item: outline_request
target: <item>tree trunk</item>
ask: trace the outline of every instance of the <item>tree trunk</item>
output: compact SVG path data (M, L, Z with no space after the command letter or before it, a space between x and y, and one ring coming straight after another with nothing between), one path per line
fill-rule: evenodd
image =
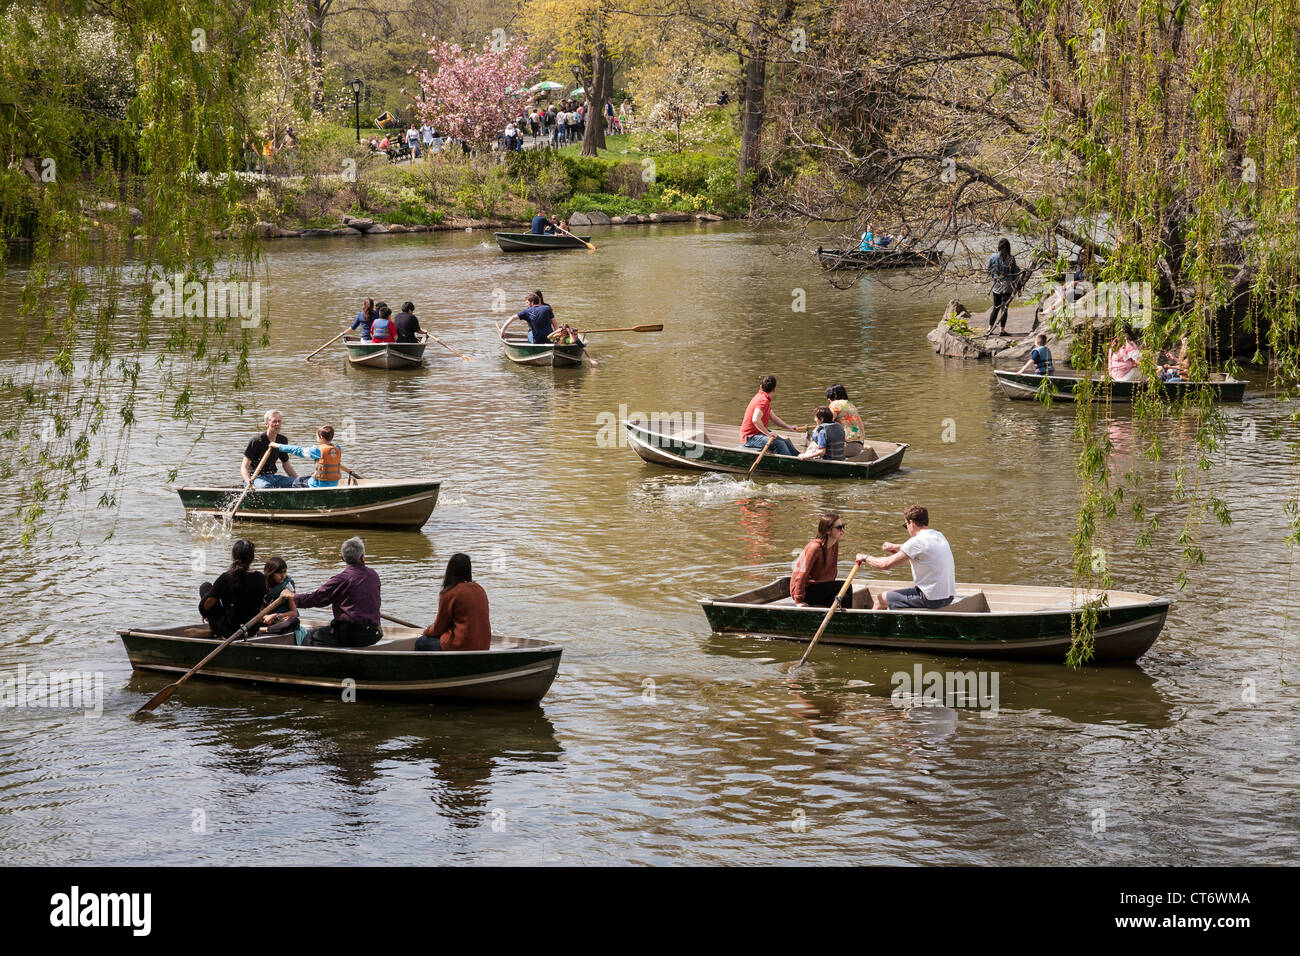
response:
M312 110L317 113L324 113L323 35L328 5L318 0L309 0L305 5L305 14L307 22L306 33L311 74L310 81Z
M606 148L604 124L605 120L604 111L612 83L612 63L604 46L598 43L593 51L592 70L592 79L588 93L590 112L586 119L586 123L580 155L594 157L598 155L598 150Z
M741 57L740 102L741 147L739 161L739 172L742 177L748 172L757 171L760 160L760 140L765 111L765 88L766 58L759 25L755 23L744 46Z

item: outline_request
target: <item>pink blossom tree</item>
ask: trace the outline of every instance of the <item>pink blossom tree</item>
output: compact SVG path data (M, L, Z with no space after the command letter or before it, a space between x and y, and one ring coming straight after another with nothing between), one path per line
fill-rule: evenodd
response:
M520 89L537 69L528 64L528 48L521 44L511 44L501 39L488 39L480 51L462 51L460 45L434 39L429 54L437 64L436 73L421 69L415 73L422 92L413 99L415 108L425 122L435 127L439 134L462 138L472 146L483 148L495 142L518 107L518 101L511 97L511 92Z

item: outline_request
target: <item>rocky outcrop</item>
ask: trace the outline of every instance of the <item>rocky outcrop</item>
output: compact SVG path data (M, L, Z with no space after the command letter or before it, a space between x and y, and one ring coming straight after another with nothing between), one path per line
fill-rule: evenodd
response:
M673 211L651 213L648 220L653 223L672 222L685 222L694 220L694 215L690 213Z
M583 227L590 226L592 222L586 213L576 212L570 215L568 219L568 225L571 227Z
M606 226L612 224L611 217L602 211L597 210L586 213L586 216L590 225L599 226Z
M1076 323L1062 334L1054 333L1044 320L1034 327L1036 307L1032 305L1022 306L1009 310L1005 334L987 335L987 313L973 315L957 299L949 302L944 316L936 327L927 334L927 339L937 353L946 357L994 361L1003 365L1023 364L1034 347L1037 333L1046 334L1056 366L1069 367L1069 355L1073 340L1087 323Z

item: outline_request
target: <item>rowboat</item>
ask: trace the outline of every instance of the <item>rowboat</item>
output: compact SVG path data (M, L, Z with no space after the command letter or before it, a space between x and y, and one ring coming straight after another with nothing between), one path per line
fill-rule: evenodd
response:
M385 369L405 369L422 367L427 342L423 341L411 343L383 342L377 343L354 338L345 338L342 343L347 347L349 363L355 366Z
M1093 390L1093 401L1131 402L1140 389L1155 390L1165 398L1174 400L1207 392L1211 393L1214 401L1227 402L1242 402L1247 382L1222 373L1213 373L1207 381L1183 382L1120 382L1093 376L1100 387ZM1021 374L1006 370L994 370L995 377L1004 394L1011 399L1035 399L1045 376L1034 373ZM1081 372L1070 370L1061 370L1047 378L1053 400L1075 401L1075 387L1085 378Z
M909 586L910 582L859 579L854 585L853 606L833 614L820 642L904 651L986 657L1033 658L1064 658L1085 602L1098 602L1095 641L1095 660L1136 660L1150 648L1163 628L1170 600L1120 590L1092 591L1072 588L982 584L957 584L957 601L940 610L870 610L871 594ZM728 597L700 601L713 632L772 636L808 642L826 616L827 608L794 606L789 594L788 575L768 585Z
M585 244L591 236L581 237L559 234L505 233L496 233L495 238L502 251L551 251L561 249L586 248Z
M818 246L817 255L822 266L827 269L874 269L909 268L943 264L946 256L934 250L887 248L867 251L857 250L824 249Z
M550 343L537 344L529 343L526 332L507 331L499 334L508 358L517 364L535 366L550 366L555 368L580 366L582 362L583 348L585 343L565 345Z
M359 701L371 693L399 697L452 697L502 701L538 701L546 694L558 670L562 647L549 641L493 635L491 648L484 651L431 652L415 651L413 645L420 632L412 627L384 626L382 641L365 648L297 647L291 634L265 634L231 644L195 676L333 691L354 687ZM221 643L205 625L118 629L133 669L183 674Z
M748 472L761 450L742 446L739 427L712 423L687 424L671 418L629 419L625 425L628 442L638 456L648 463L693 470L738 473ZM868 440L860 454L842 461L830 461L822 458L801 460L768 452L759 463L756 472L778 475L844 479L877 478L895 471L900 467L907 444ZM808 440L804 435L790 432L776 432L792 442L799 451L806 449Z
M416 480L360 480L355 483L326 488L253 489L244 499L235 519L310 524L324 526L364 526L401 528L417 530L425 524L435 506L440 488L440 481ZM239 486L189 486L176 489L187 513L217 515L227 512L243 489Z

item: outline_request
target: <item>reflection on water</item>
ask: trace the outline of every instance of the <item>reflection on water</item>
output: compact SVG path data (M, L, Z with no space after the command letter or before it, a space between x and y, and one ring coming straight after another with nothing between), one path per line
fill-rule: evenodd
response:
M1108 566L1120 585L1175 598L1164 636L1139 666L1070 670L1042 663L940 659L818 646L807 666L790 673L801 644L709 634L697 599L746 589L784 574L826 510L847 517L846 555L897 538L902 509L922 502L954 547L960 580L1068 585L1078 495L1071 409L1004 400L985 366L934 357L925 340L953 290L916 294L871 280L837 291L803 259L778 258L779 237L733 225L608 230L595 254L512 257L465 233L274 244L268 261L275 297L297 307L273 316L270 348L256 356L244 413L223 403L191 426L144 408L116 520L74 504L48 540L0 563L0 678L19 666L105 673L105 716L91 721L61 710L6 709L0 727L0 851L9 862L86 860L84 833L94 828L94 863L747 863L1226 863L1300 859L1286 811L1298 781L1292 564L1277 489L1288 486L1287 407L1269 398L1229 412L1231 440L1211 481L1238 523L1200 529L1208 563L1176 594L1178 507L1157 504L1165 550L1137 551L1123 522L1106 541ZM268 407L284 411L286 435L301 441L322 421L355 428L343 461L368 477L442 479L438 508L421 532L361 531L391 614L431 620L447 557L469 552L498 631L564 642L561 674L540 709L356 703L195 679L145 723L126 716L160 683L131 675L114 627L191 621L198 585L227 566L231 533L285 558L299 588L315 587L336 571L347 530L238 522L227 532L184 516L172 484L235 483L242 450ZM842 381L874 436L910 443L905 470L886 479L848 484L693 474L652 467L599 433L622 406L737 421L764 373L780 380L773 407L789 421ZM599 337L595 369L522 369L499 352L495 289L512 301L540 286L561 320L607 328L663 321L663 333ZM425 369L396 373L351 368L336 347L304 363L367 295L416 303L422 323L473 361L429 347ZM915 667L998 671L998 715L965 706L894 706L892 676ZM1113 408L1106 423L1121 455L1142 459L1128 410ZM1161 432L1187 446L1189 421L1173 420ZM1146 486L1170 501L1168 467ZM1111 821L1103 840L1090 827L1099 806ZM789 312L794 288L807 291L807 313ZM0 342L0 365L14 367L13 339ZM14 303L14 273L0 287L0 305ZM2 487L0 505L13 507L16 488ZM974 307L983 291L957 290Z

